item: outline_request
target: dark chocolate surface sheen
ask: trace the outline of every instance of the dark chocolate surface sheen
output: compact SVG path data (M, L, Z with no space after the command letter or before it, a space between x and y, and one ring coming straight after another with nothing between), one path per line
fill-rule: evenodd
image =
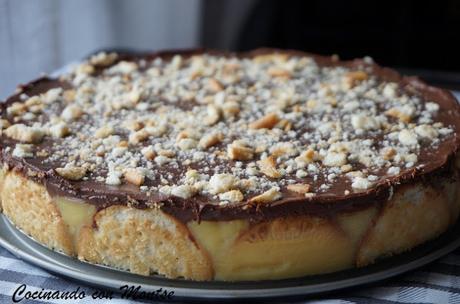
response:
M433 119L453 128L454 132L442 140L437 149L422 149L415 167L402 170L400 174L383 179L366 191L344 194L345 185L334 190L307 198L302 195L283 190L283 198L272 203L253 205L244 202L220 206L206 197L198 195L187 200L172 196L155 193L148 196L136 186L128 184L117 186L110 186L94 180L80 181L69 181L56 174L52 163L43 164L41 157L21 159L12 156L5 148L14 146L16 142L3 135L0 137L1 161L14 170L46 186L49 194L81 199L102 209L112 205L128 205L143 209L158 206L165 212L185 222L192 220L222 220L245 219L256 221L280 217L310 214L315 216L328 217L340 213L363 209L374 204L380 206L391 197L392 193L400 187L410 183L419 182L436 184L440 177L454 177L455 158L460 142L460 107L453 94L448 91L430 86L415 77L403 77L393 70L359 60L347 61L338 61L331 57L326 57L290 50L259 49L251 52L237 54L211 50L179 50L137 55L121 54L117 60L152 60L158 57L168 58L177 54L184 56L203 53L225 56L235 55L242 57L249 57L265 53L280 52L298 56L306 56L313 57L319 66L342 66L351 68L365 66L372 68L372 74L382 81L397 82L405 93L418 95L425 101L437 102L441 108ZM10 97L0 105L1 117L5 118L7 105L20 101L20 94L25 93L30 96L36 95L56 87L71 88L70 84L54 79L44 77L20 86L20 92ZM38 146L44 149L53 142L47 138Z

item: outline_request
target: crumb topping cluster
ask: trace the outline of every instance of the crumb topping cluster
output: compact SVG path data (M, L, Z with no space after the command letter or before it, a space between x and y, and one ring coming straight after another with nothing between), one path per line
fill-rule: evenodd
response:
M341 66L319 66L313 58L279 53L259 55L249 58L205 54L188 57L177 55L170 58L157 58L152 60L120 61L117 54L100 53L79 65L70 73L62 76L61 80L70 83L71 89L55 88L36 96L21 95L21 102L12 103L1 116L0 125L1 134L17 142L10 152L16 158L37 158L63 178L74 181L96 181L115 188L127 183L149 195L155 192L187 199L200 195L209 197L218 204L232 204L247 200L251 203L273 202L287 195L311 197L330 192L344 195L369 189L388 178L418 165L422 149L435 149L454 129L434 120L440 105L408 93L396 83L380 81L373 75L369 57L361 65L348 68Z

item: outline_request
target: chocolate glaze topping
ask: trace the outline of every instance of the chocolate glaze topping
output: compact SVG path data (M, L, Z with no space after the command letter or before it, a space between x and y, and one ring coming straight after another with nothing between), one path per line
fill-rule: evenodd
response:
M443 89L432 87L415 77L403 77L393 70L360 60L342 62L330 57L317 56L296 51L281 51L290 55L311 57L321 66L342 66L350 68L366 66L372 68L372 74L382 81L389 81L398 83L401 89L408 93L420 96L423 100L436 102L440 107L434 119L453 128L454 132L443 139L436 149L422 149L418 157L417 166L402 170L400 174L382 179L374 186L366 190L345 195L343 190L350 186L343 181L343 188L340 183L330 191L309 197L282 189L283 198L271 203L255 205L249 204L245 201L236 204L220 205L211 201L209 197L198 195L187 199L158 193L147 195L134 185L128 184L113 186L92 179L77 181L71 181L60 176L53 170L63 164L44 162L42 157L24 158L13 157L11 151L17 142L2 134L0 159L10 168L40 183L44 184L51 195L78 198L95 205L99 210L112 205L129 205L138 208L159 207L165 212L185 222L192 220L228 220L245 218L256 221L272 218L309 214L328 217L340 212L348 212L365 208L373 204L381 205L390 198L391 194L400 186L417 181L436 183L438 177L452 177L454 173L455 156L458 150L460 141L458 133L460 129L460 108L457 101L451 93ZM7 119L6 108L15 102L21 101L20 95L24 93L31 97L57 87L72 88L71 84L61 80L44 77L21 86L20 92L8 98L1 106L1 117ZM179 54L185 57L204 53L223 56L234 56L234 54L207 50L193 50L189 51L174 51L135 55L120 55L117 60L136 61L143 59L149 61L158 57L170 58L174 55ZM250 57L281 50L261 49L247 53L235 54L241 57ZM45 150L52 145L54 139L47 138L38 145Z

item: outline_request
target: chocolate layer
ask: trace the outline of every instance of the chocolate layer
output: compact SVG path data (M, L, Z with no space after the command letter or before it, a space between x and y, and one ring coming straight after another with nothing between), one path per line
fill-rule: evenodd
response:
M460 127L460 111L458 103L450 92L429 86L417 78L411 77L403 77L393 70L359 60L343 62L332 58L308 54L296 51L283 51L268 49L263 49L236 55L246 57L275 52L285 52L291 55L313 57L320 66L343 66L351 68L366 66L371 67L374 75L382 81L390 81L399 83L401 89L410 94L420 95L424 100L437 102L441 106L434 120L453 127L454 133L445 138L436 149L422 149L416 167L403 170L401 174L383 179L375 186L365 191L344 195L344 191L350 184L345 178L329 191L308 198L283 189L283 199L270 204L252 205L245 201L235 205L223 206L217 204L208 197L199 195L186 200L172 196L168 196L158 193L147 195L134 185L126 184L119 186L110 186L92 179L85 181L69 181L56 174L54 169L62 164L54 163L43 163L40 157L21 159L13 157L7 147L13 148L16 142L2 135L1 140L1 161L16 170L45 185L52 195L75 197L96 205L100 209L117 204L124 205L128 204L137 208L149 208L156 205L166 212L184 221L195 220L228 220L244 218L257 221L263 219L306 214L321 216L331 216L339 212L347 212L364 208L373 204L381 204L388 200L392 192L402 185L419 181L435 183L439 177L452 177L455 169L454 164L460 141L458 134ZM6 107L10 104L20 101L20 94L25 93L30 96L45 92L52 88L59 87L69 88L71 85L56 79L42 78L20 87L22 92L9 97L1 106L1 117L6 118ZM184 56L204 53L228 56L236 54L214 51L192 50L190 51L175 51L138 55L121 55L118 60L131 60L136 61L143 59L150 61L158 57L167 58L177 54ZM38 145L44 149L53 144L52 139L47 139ZM231 160L228 165L232 165Z

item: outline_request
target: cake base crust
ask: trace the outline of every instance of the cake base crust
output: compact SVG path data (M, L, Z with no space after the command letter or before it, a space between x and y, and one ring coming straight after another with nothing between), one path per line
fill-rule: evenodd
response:
M52 197L43 185L37 183L12 170L2 169L0 177L0 194L2 211L17 227L40 243L50 248L95 264L100 264L144 275L158 273L170 278L184 278L194 280L215 280L232 281L277 279L332 272L352 267L367 265L382 257L403 252L439 235L457 220L460 206L457 190L460 184L456 178L440 178L430 185L417 183L400 186L383 206L374 206L325 218L310 216L287 217L253 223L247 220L190 222L184 223L158 209L138 209L126 206L116 205L100 210L90 209L91 205L61 197Z

